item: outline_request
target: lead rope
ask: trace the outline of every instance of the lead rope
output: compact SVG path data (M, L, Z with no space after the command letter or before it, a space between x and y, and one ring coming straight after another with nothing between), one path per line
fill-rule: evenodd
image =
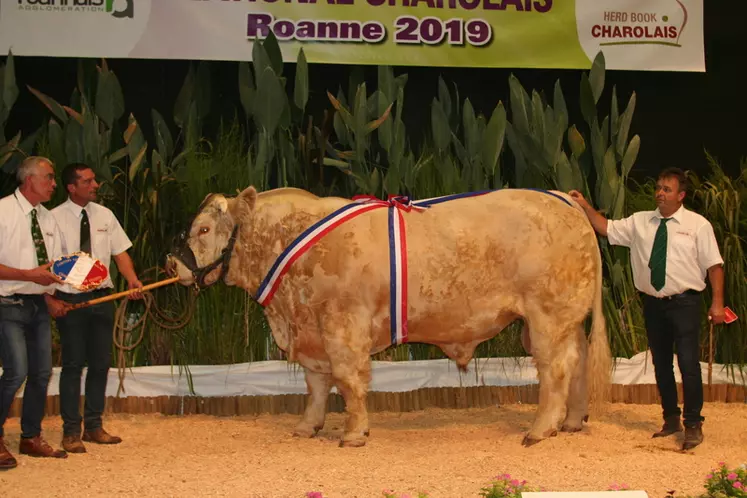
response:
M160 328L168 330L177 330L183 328L191 319L196 308L195 303L198 292L194 286L190 290L187 305L180 316L174 317L164 312L157 304L154 295L149 291L143 292L145 310L136 321L130 324L127 323L127 309L130 299L123 299L115 311L113 333L113 342L117 350L117 370L119 381L117 396L125 392L124 385L125 371L127 367L126 353L135 349L143 340L147 323L149 318ZM139 325L139 331L133 341L126 341L126 337L132 339L132 333Z

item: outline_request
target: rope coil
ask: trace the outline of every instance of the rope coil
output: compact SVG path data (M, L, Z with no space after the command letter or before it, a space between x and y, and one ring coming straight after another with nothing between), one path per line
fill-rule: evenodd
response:
M134 322L128 323L127 309L130 299L124 299L115 309L113 333L113 343L117 350L117 370L119 381L117 396L125 392L124 385L125 371L127 367L127 361L126 354L137 348L143 341L147 324L149 319L160 328L167 330L177 330L186 326L192 318L196 307L195 303L198 292L197 288L191 287L189 293L187 305L182 313L178 316L174 317L159 307L153 293L147 289L142 291L144 310ZM138 332L134 331L139 328Z

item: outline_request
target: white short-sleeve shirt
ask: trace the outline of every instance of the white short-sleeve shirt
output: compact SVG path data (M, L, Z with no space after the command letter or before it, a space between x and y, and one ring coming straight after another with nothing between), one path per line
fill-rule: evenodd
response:
M607 235L609 243L630 248L630 255L635 287L640 291L655 297L663 297L677 294L690 290L703 291L706 286L707 269L715 265L724 264L711 224L702 216L682 206L671 216L672 220L666 223L667 231L667 257L665 286L657 292L650 283L650 271L648 264L655 235L662 217L659 210L638 212L626 218L618 220L608 220Z
M0 199L0 263L11 268L26 270L38 267L36 250L31 232L31 211L35 208L17 188L13 194ZM48 258L50 262L62 256L63 252L61 245L61 233L54 216L42 204L36 205L37 217L45 244ZM0 280L0 296L9 296L13 294L41 294L46 293L53 294L58 287L58 284L43 286L32 282L9 280Z
M103 265L110 269L112 255L119 255L131 247L132 243L111 210L95 202L89 202L85 207L89 220L91 236L91 252L93 257L101 261ZM80 226L83 208L73 202L69 199L51 211L56 219L62 234L62 247L65 255L80 251ZM113 288L113 283L109 275L99 288ZM62 291L73 294L81 292L66 285Z

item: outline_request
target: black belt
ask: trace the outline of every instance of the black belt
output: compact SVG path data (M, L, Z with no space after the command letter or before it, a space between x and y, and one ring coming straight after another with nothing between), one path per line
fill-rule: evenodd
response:
M1 296L7 299L39 299L44 297L44 294L24 294L17 293L7 296Z
M85 292L77 293L78 294L62 292L58 290L55 294L55 297L68 302L77 303L89 300L93 298L99 297L110 294L112 290L111 288L104 288L102 289L97 289Z
M687 290L678 294L667 296L658 297L649 295L641 292L642 295L651 299L660 300L672 300L686 297L691 296L696 296L701 294L701 291L697 291L692 289Z

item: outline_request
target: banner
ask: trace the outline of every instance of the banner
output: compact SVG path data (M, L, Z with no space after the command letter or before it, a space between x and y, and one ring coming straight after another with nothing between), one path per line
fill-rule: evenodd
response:
M277 38L285 61L294 62L301 47L309 62L409 66L425 66L588 69L597 52L604 51L608 69L705 72L703 29L703 0L0 0L0 53L35 56L211 60L251 60L252 44L272 31Z

